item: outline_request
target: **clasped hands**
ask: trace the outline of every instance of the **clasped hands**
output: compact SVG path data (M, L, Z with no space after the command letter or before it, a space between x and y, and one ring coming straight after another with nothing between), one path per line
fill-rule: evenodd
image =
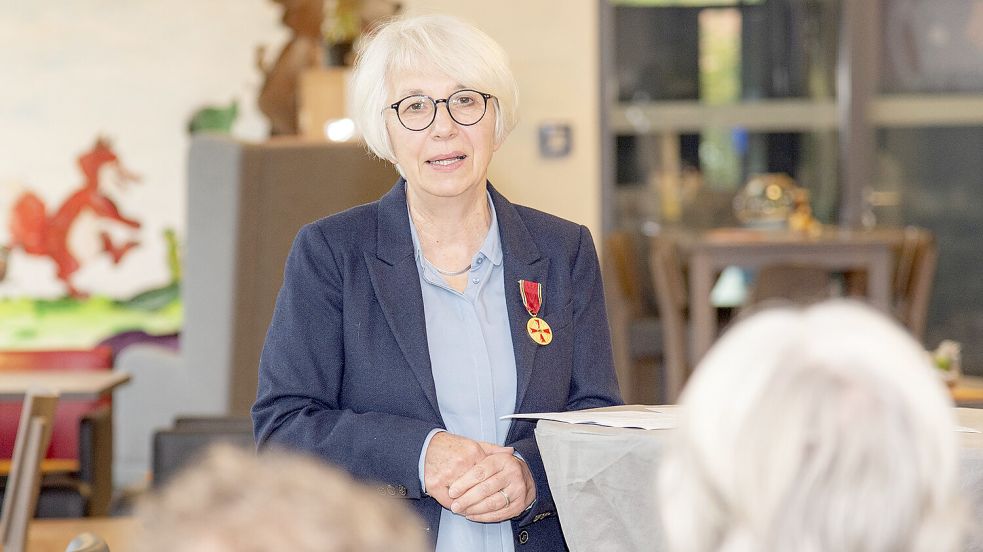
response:
M427 493L444 507L473 521L487 523L508 520L523 512L535 498L537 492L527 464L513 455L513 448L473 440L447 432L439 432L431 439L424 462L424 480Z

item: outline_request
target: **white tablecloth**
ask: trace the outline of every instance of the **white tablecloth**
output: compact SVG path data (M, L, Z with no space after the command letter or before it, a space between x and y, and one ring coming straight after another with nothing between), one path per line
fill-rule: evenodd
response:
M657 515L656 492L656 475L670 429L650 431L569 424L542 420L537 424L536 435L566 540L571 552L621 552L665 550L664 537ZM968 502L970 531L965 550L983 552L983 433L961 433L961 487ZM983 431L983 410L959 408L957 414L961 425ZM618 409L644 408L636 406L618 407Z

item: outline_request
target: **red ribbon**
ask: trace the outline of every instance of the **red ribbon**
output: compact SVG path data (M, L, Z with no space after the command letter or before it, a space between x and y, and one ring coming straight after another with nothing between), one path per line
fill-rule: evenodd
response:
M542 285L537 282L523 280L519 280L520 292L522 296L524 305L526 309L533 318L537 316L542 304Z

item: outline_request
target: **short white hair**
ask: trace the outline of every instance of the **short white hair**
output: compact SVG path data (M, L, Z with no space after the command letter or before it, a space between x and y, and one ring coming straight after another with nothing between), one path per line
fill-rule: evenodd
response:
M398 18L379 26L360 42L351 81L352 107L356 123L369 149L377 156L395 163L395 155L387 131L384 112L393 99L388 97L395 75L431 67L466 86L495 96L496 107L495 142L501 144L517 123L518 89L504 50L484 32L457 18L441 15L426 15L408 18Z
M181 473L159 492L140 502L138 514L142 531L133 548L139 552L421 552L431 549L423 528L423 522L409 510L404 501L384 496L353 480L350 475L311 458L280 451L264 451L261 455L220 444L212 449L204 460Z
M923 348L896 323L870 307L840 299L801 309L785 308L759 312L736 324L707 354L681 397L682 417L659 473L660 512L671 550L690 552L796 551L801 552L947 552L959 549L963 507L958 495L958 452L952 403Z

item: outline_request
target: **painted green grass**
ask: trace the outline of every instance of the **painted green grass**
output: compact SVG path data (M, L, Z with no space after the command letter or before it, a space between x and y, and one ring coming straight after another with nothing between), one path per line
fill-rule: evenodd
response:
M149 308L146 303L122 302L99 296L82 299L65 298L53 300L29 299L0 299L0 349L13 349L88 348L111 336L127 331L140 330L153 335L173 334L180 330L183 318L183 309L179 298L175 294L165 302L158 301Z

